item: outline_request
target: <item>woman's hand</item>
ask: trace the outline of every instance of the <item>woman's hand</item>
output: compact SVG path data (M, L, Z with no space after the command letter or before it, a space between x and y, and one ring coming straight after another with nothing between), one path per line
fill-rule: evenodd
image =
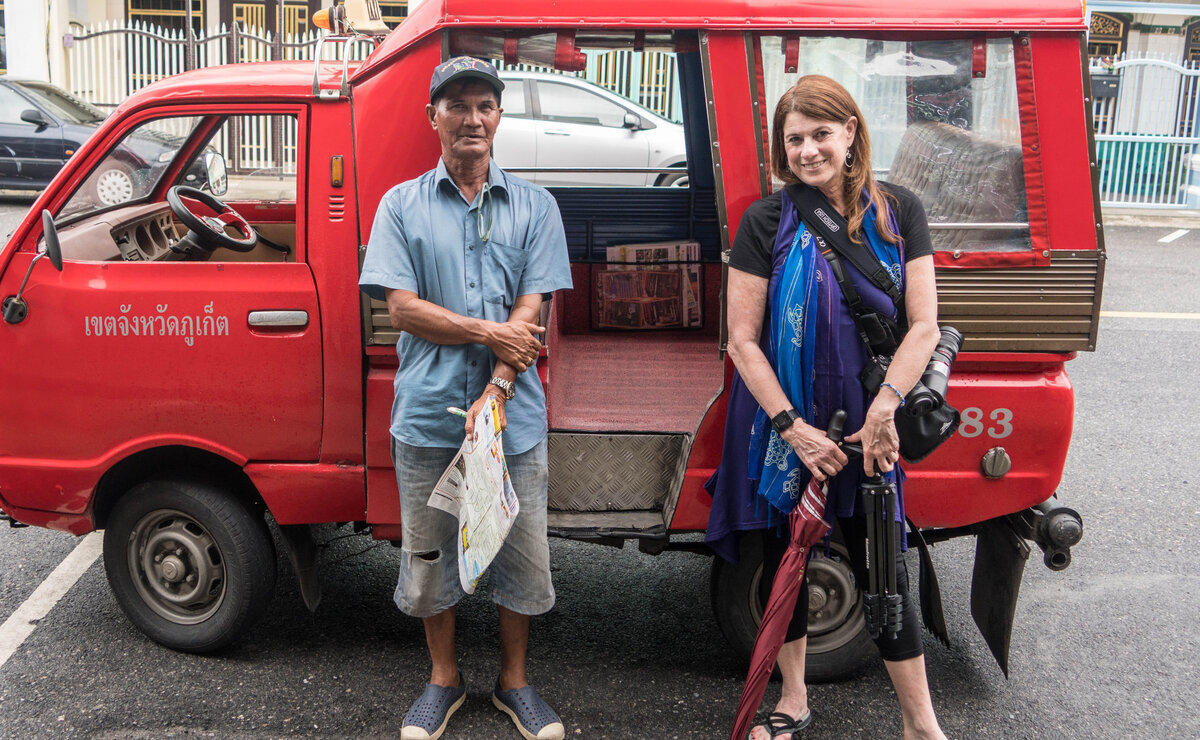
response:
M792 446L801 461L819 482L840 472L849 460L843 451L821 431L810 425L797 421L780 436Z
M860 430L845 438L846 442L861 443L863 451L863 465L865 473L869 476L892 471L899 458L899 442L894 420L896 405L890 399L877 397L868 410L863 426Z

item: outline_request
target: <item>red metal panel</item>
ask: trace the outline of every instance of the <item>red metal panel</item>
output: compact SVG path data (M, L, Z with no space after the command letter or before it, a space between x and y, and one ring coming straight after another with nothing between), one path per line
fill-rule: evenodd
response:
M398 491L390 450L391 440L390 428L392 404L394 399L393 384L397 368L395 349L389 346L390 356L371 356L366 380L365 437L366 445L368 521L372 523L398 523L400 519Z
M1036 81L1035 98L1040 144L1043 154L1043 177L1045 192L1051 196L1046 198L1047 241L1050 249L1077 250L1094 250L1098 248L1091 171L1086 131L1091 125L1083 98L1079 35L1071 33L1034 37L1031 42L1034 76Z
M386 191L395 185L413 178L436 166L441 148L424 111L429 98L429 80L434 68L442 60L438 37L430 37L404 52L404 72L369 79L356 88L353 109L355 143L355 169L359 184L359 231L363 245L369 241L371 228L378 205Z
M247 462L236 450L214 443L208 439L171 433L155 433L136 437L93 458L68 457L69 452L58 453L58 457L13 456L0 458L0 496L13 506L57 513L89 516L92 494L101 476L119 461L144 450L166 446L183 446L203 450L223 457L240 466ZM74 435L63 434L63 440L68 443L76 439ZM84 401L78 405L89 406L90 402Z
M309 137L308 165L307 216L307 258L316 282L323 327L322 358L325 382L323 402L324 431L319 460L329 463L363 463L363 343L361 327L361 304L357 285L359 244L355 177L345 177L341 187L332 186L330 178L330 158L338 154L351 161L354 147L351 128L346 125L350 104L346 102L316 104L310 109L311 131L320 133ZM335 199L344 216L338 221L329 217L331 199ZM302 221L297 221L297 234L301 233Z
M948 400L965 416L958 433L920 465L907 465L906 507L909 517L920 527L966 525L1020 510L1050 498L1060 482L1072 433L1074 404L1072 387L1062 364L1044 364L1033 358L1033 366L1024 372L964 371L956 364ZM1003 447L1012 459L1012 471L1000 479L988 479L981 472L980 463L983 456L992 447Z
M360 521L364 519L366 510L364 468L358 465L331 465L251 464L245 470L277 522L281 524L301 524L331 522Z

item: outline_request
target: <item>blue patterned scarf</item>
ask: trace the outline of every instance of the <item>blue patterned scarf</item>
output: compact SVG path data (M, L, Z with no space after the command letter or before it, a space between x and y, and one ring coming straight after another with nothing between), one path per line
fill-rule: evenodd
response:
M824 262L815 245L812 235L801 221L769 297L767 359L775 370L783 391L806 423L812 424L815 414L814 383L817 322L829 312L818 312L818 260ZM790 445L775 432L766 413L759 407L752 427L747 470L752 480L758 478L757 493L779 512L788 513L795 507L811 476ZM903 289L900 246L884 241L877 232L875 207L868 202L864 191L865 215L861 229L873 253L887 269L897 287ZM785 194L782 199L784 209L795 208ZM790 220L783 216L781 224Z

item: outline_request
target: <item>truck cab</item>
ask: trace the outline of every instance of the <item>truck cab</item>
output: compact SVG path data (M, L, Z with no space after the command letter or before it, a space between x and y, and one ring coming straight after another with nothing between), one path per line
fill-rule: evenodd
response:
M744 6L727 0L604 8L517 4L499 18L476 0L428 0L359 63L348 61L350 39L332 38L344 60L217 66L161 80L126 100L60 172L0 253L0 297L7 297L0 347L5 358L0 435L0 508L11 521L81 533L104 528L106 573L124 611L149 636L175 649L206 652L238 638L268 604L274 569L272 526L282 534L312 606L318 597L308 524L356 521L387 541L402 537L388 432L397 337L383 305L358 294L357 275L379 201L388 189L435 166L439 145L424 119L429 71L444 59L466 53L546 76L661 59L672 78L686 145L686 166L565 160L516 174L534 179L544 167L565 225L575 288L557 294L545 313L549 333L537 367L549 406L550 533L612 546L635 541L644 551L701 550L712 501L704 486L720 461L731 363L724 354L724 260L746 206L779 188L769 175L770 114L776 99L800 74L820 72L847 84L871 123L877 176L913 190L926 206L936 249L940 321L964 333L948 399L963 412L958 434L908 473L907 506L913 532L929 543L966 535L979 538L971 609L1003 669L1022 570L1033 543L1053 568L1065 567L1082 526L1078 514L1054 501L1072 432L1073 392L1065 368L1074 353L1095 349L1103 265L1079 3L986 3L965 9L855 1L836 18L822 4ZM836 544L809 567L814 591L810 669L815 679L845 676L867 654L859 591ZM736 564L713 558L714 609L726 638L748 655L759 610L760 545L748 534ZM133 197L115 206L97 201L93 179L128 141L151 134L173 137L179 148L133 175ZM651 185L604 184L615 174L638 176ZM61 272L37 258L47 248L61 254ZM610 137L639 134L623 120ZM186 180L201 162L208 182Z

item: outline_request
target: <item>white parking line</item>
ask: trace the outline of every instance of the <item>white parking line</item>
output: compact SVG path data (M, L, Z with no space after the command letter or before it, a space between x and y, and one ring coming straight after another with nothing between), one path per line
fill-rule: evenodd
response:
M1186 229L1181 229L1176 231L1175 231L1158 240L1161 243L1165 244L1170 243L1190 232Z
M1200 320L1200 313L1156 312L1112 311L1102 310L1099 315L1103 318L1123 318L1146 319L1167 319Z
M0 627L0 668L7 661L34 630L37 622L45 616L97 559L102 549L102 536L100 532L93 532L86 535L50 575L10 617Z

